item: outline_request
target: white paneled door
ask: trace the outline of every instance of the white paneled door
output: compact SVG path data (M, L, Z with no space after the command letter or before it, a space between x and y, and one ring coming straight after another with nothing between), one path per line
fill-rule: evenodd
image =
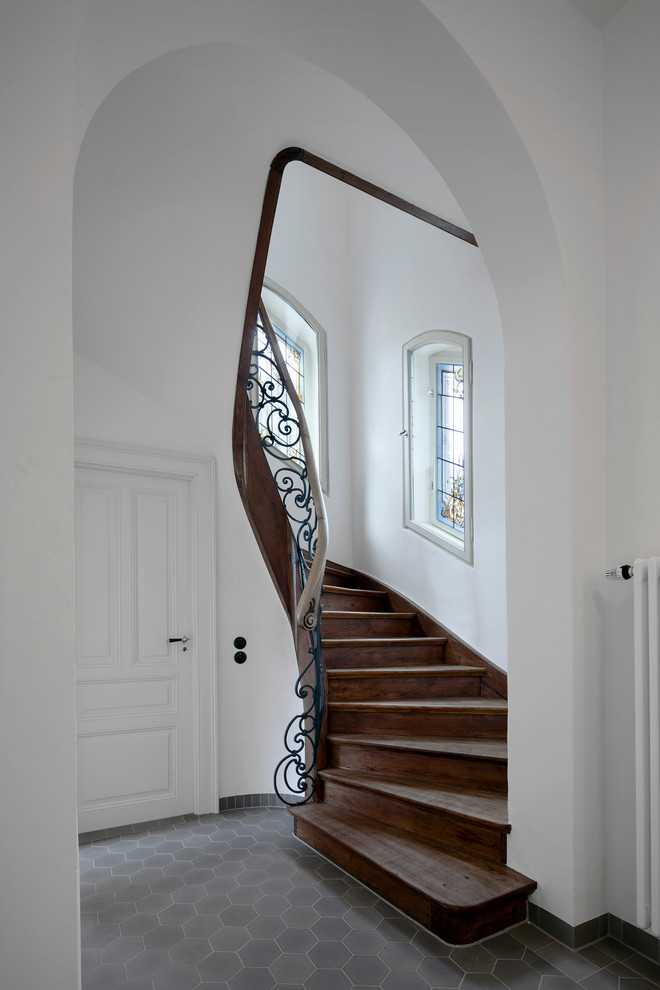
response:
M194 488L191 478L79 465L76 471L76 644L79 831L88 831L189 813L196 809L195 783L198 722L196 703L198 692L198 626Z

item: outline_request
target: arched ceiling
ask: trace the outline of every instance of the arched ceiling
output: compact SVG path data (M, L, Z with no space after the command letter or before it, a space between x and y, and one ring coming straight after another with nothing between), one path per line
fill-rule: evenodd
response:
M74 211L74 341L77 352L155 398L162 396L162 383L173 378L193 383L227 365L222 353L228 334L221 313L231 327L232 344L238 345L237 327L241 325L265 180L270 161L281 148L297 144L331 159L339 156L347 167L465 227L468 222L442 178L407 135L369 100L346 83L300 59L254 46L223 43L182 48L147 63L122 80L102 103L87 130L76 169ZM207 356L200 368L199 354Z

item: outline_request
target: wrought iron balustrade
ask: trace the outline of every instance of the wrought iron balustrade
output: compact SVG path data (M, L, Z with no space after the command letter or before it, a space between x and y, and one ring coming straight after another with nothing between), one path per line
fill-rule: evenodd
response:
M246 388L249 403L261 443L294 538L299 583L302 590L296 606L296 624L303 638L298 649L304 649L305 633L308 638L308 663L299 663L300 670L294 692L302 702L303 711L292 718L287 727L284 738L286 752L277 765L274 776L275 791L285 804L305 803L314 797L316 786L316 767L325 703L325 687L320 632L322 583L327 549L327 525L323 497L309 432L300 398L292 382L265 307L261 301L258 312Z

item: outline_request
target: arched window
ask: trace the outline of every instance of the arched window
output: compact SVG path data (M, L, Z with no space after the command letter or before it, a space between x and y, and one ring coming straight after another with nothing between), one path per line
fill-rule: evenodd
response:
M329 476L327 430L327 356L325 331L304 307L287 291L269 279L265 279L262 291L263 301L276 334L294 386L298 392L306 417L323 489L327 495L329 489Z
M429 331L416 337L404 345L405 489L405 526L444 547L469 562L473 559L471 412L472 363L470 337L449 331Z

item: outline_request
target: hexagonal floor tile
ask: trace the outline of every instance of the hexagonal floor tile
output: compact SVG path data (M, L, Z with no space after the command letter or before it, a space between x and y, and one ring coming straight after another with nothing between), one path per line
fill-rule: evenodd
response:
M244 967L237 953L233 952L214 952L208 956L199 964L198 969L202 981L209 982L216 981L218 982L227 981L237 974Z
M544 974L552 973L556 983L568 981L552 963L561 960L590 971L589 987L608 986L611 973L597 965L610 966L616 954L605 951L611 940L589 956L573 953L527 922L475 946L452 947L415 924L373 892L300 843L292 834L291 816L279 809L256 807L200 817L191 816L100 833L80 847L84 990L280 990L429 990L436 987L482 990L515 986L521 990L539 990ZM534 955L541 949L551 962Z

